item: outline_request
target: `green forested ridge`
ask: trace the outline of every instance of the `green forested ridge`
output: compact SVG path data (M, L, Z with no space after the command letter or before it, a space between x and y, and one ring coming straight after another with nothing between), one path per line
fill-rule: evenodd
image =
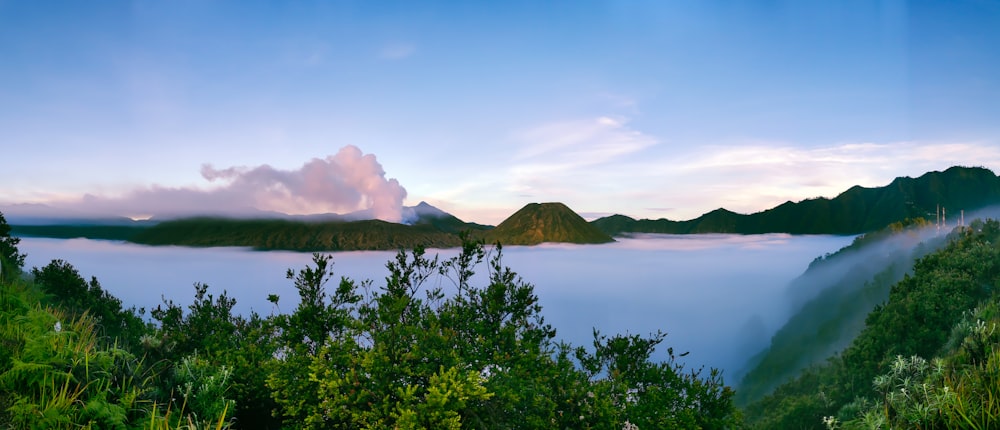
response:
M377 250L412 248L422 244L431 247L457 247L461 242L457 235L446 233L426 225L411 226L376 220L353 221L305 222L278 220L245 220L210 218L192 218L164 222L144 230L133 236L130 241L141 244L154 245L176 245L202 247L221 246L241 246L264 250L280 249L306 251Z
M794 203L790 201L770 209L752 214L739 214L723 209L718 209L691 220L684 221L635 219L622 215L614 215L590 222L609 235L633 233L665 233L669 234L722 233L754 234L765 233L816 234L857 234L874 231L908 218L934 218L938 206L946 208L951 219L958 218L960 209L969 211L1000 203L1000 179L990 170L977 167L952 167L942 172L929 172L917 178L899 177L884 187L868 188L854 186L832 199L816 198Z
M20 243L20 239L11 235L12 228L6 221L4 215L0 212L0 280L7 279L18 275L24 263L25 256L19 252L17 245Z
M145 310L126 309L93 279L89 283L67 262L57 260L27 274L10 265L16 276L0 280L0 428L136 428L161 429L242 428L448 429L469 428L609 429L628 428L735 428L741 418L718 372L684 369L668 348L666 361L652 360L652 351L664 341L664 334L607 336L595 332L593 345L586 347L557 343L555 330L546 324L534 289L503 264L501 247L487 248L480 242L464 241L460 255L443 261L427 256L422 247L400 252L388 264L384 282L356 281L334 276L332 257L314 253L312 264L286 274L298 291L299 303L285 313L233 315L234 299L196 283L193 302L185 308L169 300L149 312L149 323L142 320ZM281 297L271 295L276 311L282 308ZM486 278L473 277L477 270L486 271Z
M938 428L995 428L1000 420L1000 295L1000 222L987 220L956 228L945 247L916 260L911 274L892 286L887 301L877 306L866 318L865 327L849 347L823 364L811 367L794 380L782 385L773 393L744 408L749 425L759 428Z
M142 225L30 225L14 226L13 233L17 235L63 238L85 237L95 239L123 240L146 245L175 245L199 247L226 246L250 247L262 250L330 251L411 249L417 246L436 248L456 247L461 245L460 233L468 232L474 237L509 245L525 245L545 242L598 243L610 242L614 240L595 228L562 203L529 204L495 228L464 221L424 203L413 208L417 216L410 225L374 220L347 221L341 220L241 219L203 217L189 218Z

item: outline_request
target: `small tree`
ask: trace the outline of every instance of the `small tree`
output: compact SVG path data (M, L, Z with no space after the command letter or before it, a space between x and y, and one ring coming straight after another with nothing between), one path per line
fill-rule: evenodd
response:
M25 255L20 253L17 247L21 239L10 235L12 229L0 211L0 279L9 279L9 277L19 274L24 265Z
M146 331L146 326L141 317L144 310L138 310L134 307L124 309L120 300L101 287L95 276L88 283L70 263L56 259L41 269L34 267L31 272L35 281L47 296L47 301L62 308L75 318L86 313L98 323L98 330L109 343L116 343L129 347L138 346L139 339Z

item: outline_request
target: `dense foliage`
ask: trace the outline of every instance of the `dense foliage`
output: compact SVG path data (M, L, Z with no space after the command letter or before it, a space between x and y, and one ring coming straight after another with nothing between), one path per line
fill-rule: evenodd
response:
M125 309L95 281L86 282L69 263L60 260L0 283L0 426L14 428L426 428L734 428L741 418L732 403L733 391L724 385L718 372L684 369L668 348L664 363L651 358L665 335L595 335L592 347L556 343L556 333L544 320L535 290L504 265L500 246L490 249L479 242L466 241L459 256L443 261L428 256L420 246L386 263L387 275L382 283L336 278L331 257L315 254L311 265L287 273L299 293L299 302L286 313L233 315L234 300L224 292L216 296L207 285L195 284L193 303L185 307L166 300L142 321L143 310ZM280 310L281 299L273 294L269 298Z
M958 227L951 235L947 246L918 260L912 272L892 287L887 301L874 309L865 321L865 328L849 347L823 365L809 368L798 378L780 387L771 395L745 409L748 421L759 428L819 428L842 426L853 428L992 428L1000 419L1000 396L998 392L997 366L1000 361L1000 336L996 331L1000 285L1000 223L994 220L973 222L969 227Z

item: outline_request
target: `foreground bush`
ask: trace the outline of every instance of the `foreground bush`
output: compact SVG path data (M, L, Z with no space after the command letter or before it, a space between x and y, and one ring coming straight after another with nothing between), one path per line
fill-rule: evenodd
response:
M732 393L713 369L707 377L684 369L672 356L663 364L650 359L665 335L605 337L596 332L593 350L555 343L555 331L545 322L532 287L503 265L499 246L488 255L482 244L467 244L459 256L443 262L426 257L422 249L400 253L386 265L389 273L382 286L342 279L330 293L324 288L334 277L328 257L314 255L313 266L289 274L300 293L300 305L290 314L274 318L280 341L279 357L267 381L286 425L325 428L619 428L634 424L641 428L723 428L736 426L739 417L731 403ZM478 286L475 269L485 262L487 275ZM440 287L442 278L451 280L447 293Z
M224 292L216 297L206 285L195 284L194 302L185 307L168 300L150 312L151 322L142 321L143 310L123 309L120 301L103 290L95 278L88 283L69 263L59 260L0 281L0 428L202 429L241 428L443 429L484 428L568 429L733 428L741 419L732 404L732 393L716 371L686 370L669 349L667 362L654 362L653 353L664 339L664 334L603 336L595 331L592 348L556 343L556 331L544 321L535 289L503 264L501 246L488 251L482 243L466 242L459 256L444 261L426 256L422 248L400 253L386 264L387 275L382 283L334 278L332 257L314 254L311 266L287 273L300 295L297 307L288 314L242 316L231 313L236 302ZM2 243L7 258L20 255L9 240ZM268 297L277 306L278 296Z

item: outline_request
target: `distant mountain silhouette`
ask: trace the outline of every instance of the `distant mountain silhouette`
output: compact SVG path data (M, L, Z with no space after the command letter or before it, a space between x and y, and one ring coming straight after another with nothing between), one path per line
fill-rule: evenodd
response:
M612 238L587 222L579 215L562 203L530 203L502 222L496 228L484 232L480 235L488 242L499 242L505 245L532 245L547 242L559 242L584 244L613 242Z
M953 167L941 172L929 172L917 178L898 177L885 187L868 188L854 186L832 199L822 198L809 199L796 203L789 201L771 209L749 215L739 214L723 209L718 209L691 220L684 221L635 219L622 215L614 215L595 220L590 223L608 235L619 235L625 233L661 233L680 234L703 233L730 233L749 234L772 233L811 234L857 234L880 229L892 223L920 217L934 221L938 205L946 209L948 218L953 226L961 210L969 211L1000 203L1000 178L988 169L976 167Z
M138 223L127 217L90 213L77 210L70 210L52 207L44 204L29 203L27 204L14 204L0 207L0 211L11 225L39 226L44 225L90 225L113 226L132 226Z
M464 221L425 202L421 201L418 205L411 207L405 207L403 213L403 220L415 226L422 226L427 225L444 232L455 234L465 231L479 231L492 229L494 226L483 225Z
M915 218L934 220L938 204L947 210L949 224L954 225L960 210L970 211L1000 203L1000 178L986 168L953 167L941 172L929 172L917 178L899 177L885 187L869 188L854 186L833 199L821 198L785 203L771 209L748 215L718 209L687 221L635 219L622 215L603 217L589 223L562 203L532 203L518 211L496 227L467 222L424 202L412 207L403 207L403 224L357 219L364 211L345 214L292 215L255 213L247 218L205 216L167 221L133 221L127 218L93 217L61 213L56 209L38 205L17 205L9 207L15 215L8 218L15 235L66 238L80 237L132 241L141 243L198 246L248 246L261 249L316 250L356 250L408 248L416 245L446 247L459 245L458 233L469 230L474 238L511 245L528 245L546 242L601 243L613 241L612 236L631 233L726 233L857 234L878 230L892 223Z

